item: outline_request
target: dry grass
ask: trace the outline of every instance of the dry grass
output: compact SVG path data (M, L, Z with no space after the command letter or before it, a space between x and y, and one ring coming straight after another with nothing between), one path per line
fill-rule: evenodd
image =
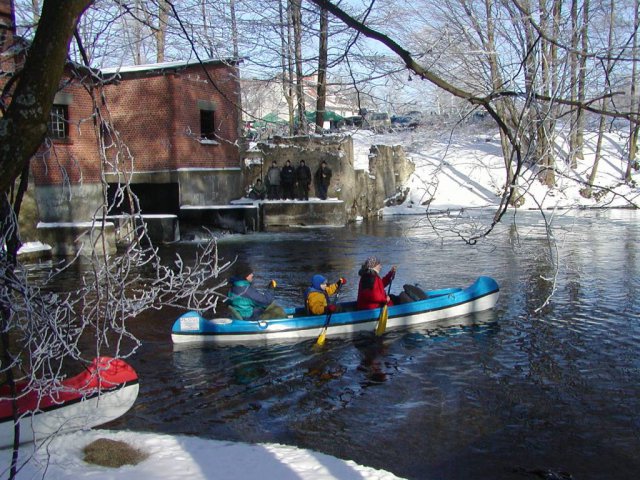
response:
M111 440L104 438L100 438L87 445L84 449L84 461L88 463L108 467L117 468L126 465L135 465L145 460L149 455L145 452L139 450L122 441Z

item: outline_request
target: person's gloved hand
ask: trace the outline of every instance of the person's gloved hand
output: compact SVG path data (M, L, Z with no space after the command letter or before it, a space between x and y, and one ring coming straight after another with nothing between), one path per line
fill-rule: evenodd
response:
M273 289L275 289L277 285L277 282L276 281L272 279L269 284L269 287Z
M336 306L333 304L329 305L325 308L325 313L334 313L336 310Z
M340 279L339 277L338 283L342 285L344 285L348 282L347 281L345 278L341 277Z

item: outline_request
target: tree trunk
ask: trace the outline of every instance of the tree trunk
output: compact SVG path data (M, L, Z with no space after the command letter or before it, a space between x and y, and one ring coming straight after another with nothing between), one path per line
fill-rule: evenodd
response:
M497 57L495 41L495 25L493 19L493 3L489 0L485 0L485 9L487 21L486 32L486 40L483 46L487 54L487 59L490 69L492 87L494 91L498 91L503 86L503 79L501 75ZM513 151L508 139L501 128L500 133L500 138L503 156L505 164L506 174L505 190L510 188L514 181L514 172L512 163ZM496 102L496 109L502 118L508 117L507 111L509 110L507 104L509 100ZM480 27L476 26L477 32L480 38L484 38ZM512 196L515 199L517 195Z
M203 43L204 43L204 47L208 57L212 59L214 52L214 44L211 37L209 33L210 28L208 24L207 13L207 0L201 0L200 6L200 10L202 21L202 30L204 38Z
M580 38L578 30L578 0L571 0L571 50L569 54L569 70L570 68L569 80L571 83L571 89L570 98L571 102L578 102L578 72L579 68L578 51L578 45ZM576 152L578 148L578 120L579 110L574 110L571 114L571 130L569 134L569 156L566 161L573 167L577 165L576 158Z
M40 1L38 0L31 0L31 6L33 17L35 23L38 23L40 18Z
M324 116L326 105L326 87L328 51L328 12L325 8L320 10L320 31L319 52L318 69L317 92L316 117L315 121L316 125L316 133L323 133Z
M550 42L545 38L538 38L530 22L525 22L525 27L528 49L526 68L531 81L526 84L531 90L527 91L527 98L530 98L533 106L530 110L530 119L534 127L531 137L535 159L540 168L539 178L542 183L550 187L555 186L555 162L553 152L553 137L552 124L550 120L551 114L551 103L534 99L537 90L544 96L551 97L551 77ZM540 30L548 36L548 13L545 0L539 0L538 6L540 13ZM537 61L534 53L536 47L538 52Z
M293 135L295 127L294 121L295 115L293 84L293 62L291 52L292 37L291 32L291 14L290 5L288 2L286 22L281 0L278 3L280 22L281 58L282 91L288 107L289 127L289 135Z
M168 6L166 0L158 0L158 26L155 32L156 44L156 59L157 63L161 63L165 61L165 53L166 35L168 19Z
M601 115L599 122L598 136L594 160L589 177L587 187L581 190L581 194L586 198L590 198L592 194L592 188L594 185L601 156L603 138L605 130L606 120L605 115ZM611 86L608 80L613 66L613 46L615 23L615 0L610 0L610 11L607 49L608 53L605 68L607 83L606 93L611 92ZM609 103L609 97L604 97L602 107L603 111L607 111Z
M12 277L19 245L17 216L19 212L22 197L26 188L29 161L41 145L45 134L54 97L58 89L66 61L70 41L82 12L91 4L91 0L70 0L64 3L53 0L45 0L38 27L22 70L16 84L9 107L0 119L0 155L0 231L0 237L5 240L7 249L7 261L3 275L3 281ZM8 327L13 317L12 309L8 308L12 301L4 296L0 300L0 344L4 375L14 399L16 394L11 364L13 359L9 351ZM9 470L9 478L14 480L18 471L18 449L20 438L20 428L16 421L17 411L14 403L14 441L11 464ZM22 173L22 179L12 205L9 200L9 192ZM6 285L2 285L1 291L5 292L9 290Z
M637 115L640 111L640 100L638 96L636 83L638 78L637 65L638 67L638 30L640 27L640 0L636 0L634 3L635 10L634 15L633 46L632 51L632 67L630 93L630 111ZM640 125L634 122L630 122L630 130L628 150L629 152L627 166L624 176L625 182L630 182L632 178L631 174L633 167L636 163L638 137L640 129Z
M296 83L296 100L298 120L297 126L295 130L296 133L306 133L305 101L304 90L304 79L302 67L302 47L301 43L302 33L302 23L301 0L290 0L291 15L294 37L294 52Z
M236 6L235 0L230 0L231 31L232 38L233 58L235 62L239 61L239 43L237 27ZM237 111L237 133L240 138L242 136L243 126L243 121L242 116L243 111L242 100L242 96L239 95L236 107ZM236 68L237 75L240 76L240 69Z
M236 60L239 56L239 51L238 34L236 13L235 6L235 0L230 0L230 6L231 28L232 40L233 56Z
M586 94L586 69L588 46L588 26L590 10L590 5L589 0L583 0L583 8L582 27L580 31L581 43L581 51L579 60L578 89L578 100L581 105L585 102ZM584 160L584 155L583 151L584 143L585 110L578 106L577 114L575 155L573 157L572 167L577 169L577 160Z

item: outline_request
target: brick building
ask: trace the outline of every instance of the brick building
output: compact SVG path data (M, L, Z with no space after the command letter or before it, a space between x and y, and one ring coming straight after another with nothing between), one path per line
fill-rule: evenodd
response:
M31 162L30 198L35 198L35 221L39 220L39 229L66 228L60 224L89 222L103 214L106 185L110 216L129 210L127 201L118 198L118 186L128 181L137 197L143 214L169 214L179 220L182 214L193 217L193 209L223 205L242 194L239 142L240 91L237 61L206 60L202 62L173 62L98 71L72 64L67 65L52 107L47 138ZM13 0L0 0L0 88L4 88L20 67L29 44L16 34ZM4 99L10 102L10 91Z
M139 199L143 214L180 214L180 208L224 204L240 195L242 183L238 145L239 90L237 65L232 62L208 60L201 63L177 62L129 67L98 72L69 68L54 102L49 126L50 139L31 163L40 218L44 222L74 222L91 220L103 202L102 178L109 186L109 197L113 196L119 182L129 181ZM91 78L101 78L103 83L90 94L85 86ZM110 213L115 214L125 207L126 203L111 209ZM104 121L93 121L96 110Z

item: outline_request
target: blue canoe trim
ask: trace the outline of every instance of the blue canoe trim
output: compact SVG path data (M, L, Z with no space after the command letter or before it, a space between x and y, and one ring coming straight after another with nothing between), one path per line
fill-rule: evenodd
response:
M172 330L172 334L188 336L233 336L254 335L260 333L282 333L317 329L323 327L327 315L316 315L312 316L304 315L296 317L258 321L237 320L224 324L219 324L212 320L206 319L196 312L191 311L186 313L175 321ZM496 281L489 277L480 277L466 289L454 288L426 291L427 299L410 303L395 305L388 308L388 318L393 318L417 315L451 308L466 304L499 292L499 287ZM331 326L357 325L365 323L377 322L382 308L367 310L356 310L333 314L331 320ZM199 329L184 331L179 327L181 318L199 318ZM285 312L289 315L304 313L304 308L286 308ZM355 302L347 302L339 304L348 308L355 308ZM271 326L281 327L267 330Z

